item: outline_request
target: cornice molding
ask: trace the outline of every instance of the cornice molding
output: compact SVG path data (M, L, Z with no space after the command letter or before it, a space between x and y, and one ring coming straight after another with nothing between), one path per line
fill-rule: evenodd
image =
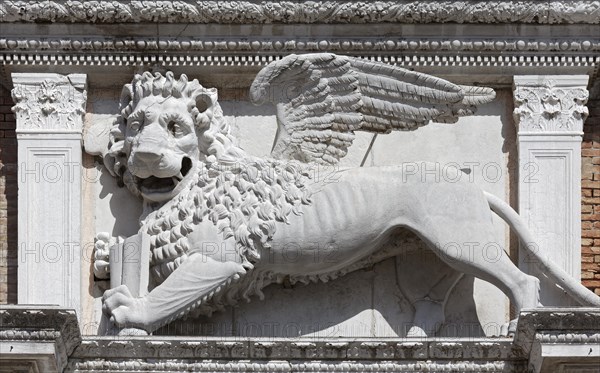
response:
M600 24L600 1L579 0L575 1L539 1L535 0L515 1L377 1L372 2L335 0L323 1L198 1L190 0L168 1L151 0L147 1L94 1L76 0L62 1L4 0L0 5L0 18L4 22L124 23L160 22L169 23L208 23L229 24L266 23L427 23L518 23L541 24L572 24L577 23Z
M0 305L0 343L8 345L16 344L21 347L3 350L0 360L2 365L9 369L31 364L46 366L43 361L49 361L60 371L67 365L68 357L81 342L81 337L76 314L74 310L53 306L11 305ZM38 346L52 344L54 349L49 350Z
M523 354L528 355L531 350L533 341L551 339L560 334L570 334L570 336L561 339L561 342L590 343L598 339L600 320L600 308L544 308L527 310L523 310L520 314L517 328L517 332L514 339L514 345L517 350L521 350ZM558 336L554 342L558 343Z
M600 63L600 39L585 36L568 40L557 38L521 38L500 36L480 38L473 37L429 38L422 37L380 38L356 38L328 37L302 40L282 37L258 38L251 37L193 38L105 37L101 38L60 36L52 37L10 37L0 37L0 62L8 66L76 66L80 68L94 66L158 66L171 67L198 66L237 67L255 70L292 53L327 52L350 55L410 68L435 67L455 67L464 68L479 67L478 71L499 72L498 68L564 68L594 71Z
M536 54L543 53L592 53L600 51L600 38L582 37L572 37L567 40L563 38L543 38L489 37L483 38L454 36L434 38L416 37L362 38L324 37L311 39L295 37L263 37L259 38L243 37L166 37L109 37L104 35L100 37L73 37L69 36L47 37L0 37L0 52L27 52L46 53L51 52L90 53L148 52L171 53L201 53L230 52L246 54L253 53L300 53L304 52L365 53L381 53L428 52L440 53L449 52L469 52L474 53L489 52L500 53L511 52Z
M255 74L257 70L276 60L290 53L263 55L251 55L219 53L192 55L172 54L142 54L110 53L90 55L86 54L52 54L30 53L7 53L0 55L0 63L15 68L22 66L54 66L77 67L78 71L84 71L90 67L118 67L127 68L144 66L148 69L158 66L166 68L202 67L233 67L240 68L239 72L248 70ZM376 55L356 52L349 55L409 68L421 69L426 68L451 68L470 69L476 67L479 74L515 75L519 70L511 71L498 69L550 69L556 73L557 69L566 69L571 75L574 68L583 73L595 70L600 63L600 56L586 55L582 56L578 55L566 56L545 54L541 55L488 55L476 56L457 53L450 53L434 55L401 54L397 55Z

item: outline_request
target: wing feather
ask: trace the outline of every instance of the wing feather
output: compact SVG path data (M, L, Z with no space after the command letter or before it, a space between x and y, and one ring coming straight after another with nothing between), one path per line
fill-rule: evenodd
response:
M271 156L286 159L296 159L301 161L334 164L345 156L357 130L378 133L388 133L394 130L413 130L430 122L455 123L460 116L471 115L475 112L475 106L491 101L496 95L490 88L457 85L442 79L389 65L350 57L324 53L320 54L291 55L270 64L258 74L251 87L250 98L257 105L268 101L277 104L278 132Z

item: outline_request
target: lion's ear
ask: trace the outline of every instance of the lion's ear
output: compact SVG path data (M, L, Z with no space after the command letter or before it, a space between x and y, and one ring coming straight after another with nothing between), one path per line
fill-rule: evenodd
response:
M213 102L211 99L210 95L202 93L197 96L195 100L195 106L197 109L199 113L203 113L209 109L213 106Z
M212 120L213 114L212 115L213 110L212 109L216 101L216 92L211 92L211 90L207 90L199 95L195 98L195 109L191 111L195 117L195 125L201 129L205 129L209 127Z

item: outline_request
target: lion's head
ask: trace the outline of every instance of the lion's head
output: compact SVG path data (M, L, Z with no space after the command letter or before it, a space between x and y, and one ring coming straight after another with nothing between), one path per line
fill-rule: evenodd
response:
M216 162L224 159L238 157L241 150L233 145L233 139L229 134L229 128L218 103L216 89L205 89L197 80L189 81L184 74L177 81L170 71L165 75L146 72L141 75L136 75L131 83L124 86L120 102L120 114L110 133L109 152L105 160L110 171L136 195L141 196L145 201L162 203L173 198L191 181L198 168L199 162Z

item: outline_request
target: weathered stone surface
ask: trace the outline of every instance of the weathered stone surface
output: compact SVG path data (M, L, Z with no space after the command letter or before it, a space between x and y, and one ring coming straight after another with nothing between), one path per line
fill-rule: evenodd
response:
M122 1L99 2L90 4L84 1L71 1L68 7L57 1L46 2L43 6L35 1L10 1L3 2L0 8L0 14L6 22L24 21L29 22L83 22L106 23L141 22L200 23L382 23L390 22L413 23L455 22L462 23L567 23L598 23L600 13L598 1L558 1L540 2L532 0L515 2L511 1L497 1L491 6L489 1L398 1L364 2L333 0L304 3L289 1L238 1L234 0L217 2L209 1L179 1L174 3L157 1L134 2Z
M525 310L521 313L514 343L515 347L521 350L528 357L530 370L537 373L547 373L559 371L592 372L600 365L600 331L598 327L600 323L600 308L546 308L535 310Z
M82 155L81 142L86 102L86 74L65 75L46 73L12 73L13 87L12 93L17 124L16 133L18 142L19 202L18 226L19 254L18 302L22 304L56 304L77 309L80 313L82 252L81 237L81 175Z
M547 76L515 76L514 87L515 107L514 116L518 131L519 169L521 173L519 184L519 211L538 240L539 250L543 250L550 259L561 266L566 272L579 281L581 274L581 251L573 248L581 248L581 143L583 132L583 124L588 114L586 104L588 97L588 76L573 76L569 75ZM541 303L548 305L569 305L562 290L554 288L550 283L542 287ZM530 269L530 260L525 253L520 252L520 267L531 273L541 273L534 269ZM553 205L552 209L548 211L548 205Z
M0 305L0 371L23 372L37 371L42 372L62 372L68 362L69 357L77 346L81 343L81 339L76 312L70 309L46 306L13 306Z

